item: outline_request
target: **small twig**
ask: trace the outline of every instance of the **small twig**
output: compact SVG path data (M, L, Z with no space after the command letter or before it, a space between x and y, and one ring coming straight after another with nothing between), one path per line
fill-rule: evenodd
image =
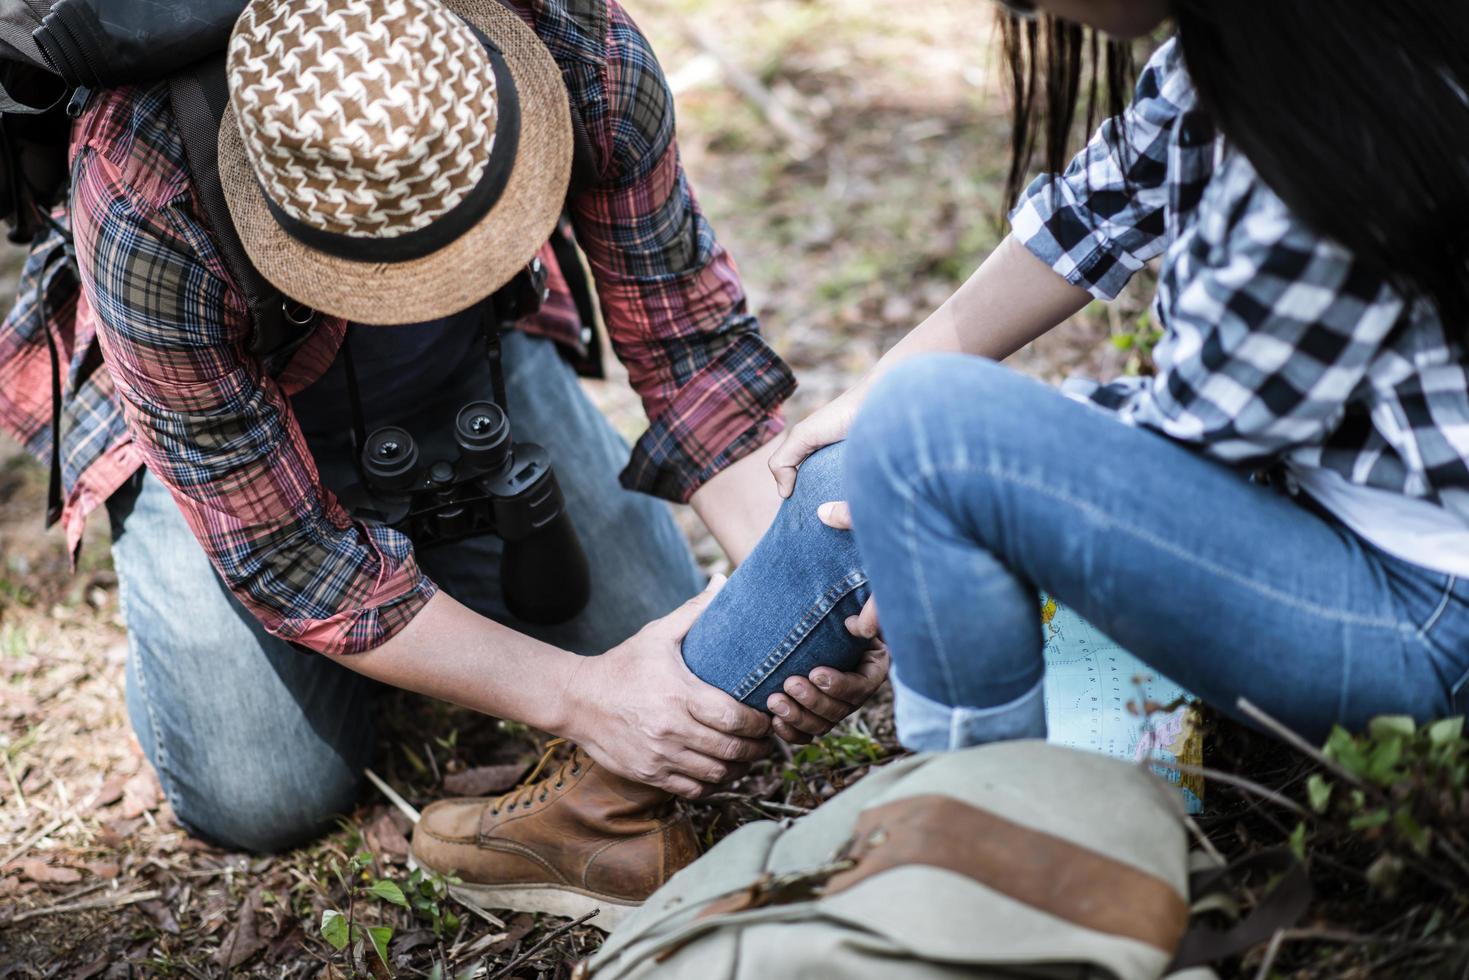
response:
M419 811L411 805L370 768L365 768L364 773L369 781L387 797L389 801L408 817L415 825L419 820L421 816Z
M1469 864L1456 848L1447 842L1441 834L1434 834L1434 843L1441 852L1452 861L1461 873L1469 877Z
M790 815L800 816L810 813L811 809L773 801L769 801L744 794L731 792L712 794L700 801L706 803L731 802L744 803L748 805Z
M438 786L442 783L442 779L432 747L428 740L424 740L423 744L434 779L434 785Z
M222 876L228 873L232 873L238 870L232 866L226 866L214 868L191 869L185 870L176 870L168 866L155 863L155 866L165 869L168 873L181 878L210 878Z
M1160 758L1150 760L1150 764L1158 765L1185 774L1195 775L1241 789L1266 799L1300 816L1309 818L1313 816L1307 809L1285 796L1241 776L1206 767L1174 762Z
M1255 976L1255 980L1268 980L1271 969L1277 957L1287 931L1283 929L1277 929L1272 936L1261 964Z
M1221 867L1227 866L1228 862L1191 815L1185 814L1184 819L1186 825L1204 851Z
M458 896L453 896L461 905L493 926L502 929L506 927L506 923L502 920L475 904L458 898ZM450 894L453 895L452 889Z
M1237 709L1259 725L1300 752L1306 755L1354 787L1363 786L1362 780L1329 758L1321 751L1285 725L1271 716L1243 696L1236 701Z
M758 808L769 810L778 813L796 816L803 816L813 811L809 808L773 801L751 799L751 803Z
M503 967L487 980L494 980L507 975L513 970L529 959L560 936L582 925L600 913L600 908L593 911L563 925L549 933L524 953Z
M1365 934L1327 929L1301 928L1282 930L1284 941L1311 941L1333 943L1347 945L1379 945L1387 943L1399 943L1403 949L1430 950L1450 950L1460 948L1460 944L1449 941L1409 941L1400 937L1377 934Z
M28 812L28 806L26 798L19 781L15 773L11 759L7 753L5 759L6 771L13 789L15 801L22 817Z
M63 826L66 821L65 816L55 818L45 825L41 829L18 845L0 859L0 868L5 866L23 854L39 841Z
M56 905L71 903L84 896L108 887L114 883L110 881L102 880L85 885L57 897Z
M150 890L141 892L127 893L91 901L57 905L21 912L6 920L6 924L12 925L34 918L50 915L121 907L159 898L163 893L158 890Z
M53 777L53 785L60 801L63 815L67 821L74 824L77 830L83 834L87 833L76 810L72 805L69 795L64 784L58 779Z
M474 958L484 952L490 946L507 938L509 934L508 932L488 932L465 945L464 950L455 950L455 959L462 959Z
M1367 786L1361 779L1327 757L1324 753L1312 746L1296 733L1245 698L1239 698L1236 704L1239 711L1352 786L1362 788ZM1457 867L1461 874L1469 875L1469 861L1439 834L1434 836L1435 847ZM1373 789L1380 795L1380 791Z

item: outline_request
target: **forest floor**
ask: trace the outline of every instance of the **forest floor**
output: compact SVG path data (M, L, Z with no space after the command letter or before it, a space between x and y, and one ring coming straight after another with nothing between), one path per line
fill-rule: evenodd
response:
M0 977L338 977L382 971L367 951L337 951L321 934L323 912L352 909L362 925L391 927L387 959L398 976L561 977L602 938L594 927L523 915L478 916L425 892L417 912L366 896L380 878L407 887L405 819L374 791L337 831L310 847L267 858L224 852L181 832L131 734L124 705L124 640L103 515L94 519L74 575L57 535L41 531L45 472L8 443L0 445ZM802 379L789 413L797 418L850 385L899 336L947 296L997 243L1008 133L1004 99L994 80L989 5L969 0L753 0L734 9L711 0L629 0L629 7L653 39L678 96L682 153L707 214L741 267L769 339ZM1213 785L1201 831L1229 857L1289 844L1310 852L1319 899L1300 927L1226 967L1229 976L1432 976L1463 968L1463 878L1448 870L1429 886L1413 876L1437 873L1375 825L1359 811L1311 821L1257 791L1282 793L1299 808L1319 795L1322 765L1236 726L1211 720L1204 761L1262 786ZM383 698L378 774L413 804L509 788L529 770L546 740L541 734L396 692ZM869 705L820 751L776 753L717 801L689 808L708 844L745 822L798 814L868 771L870 746L887 758L897 753L886 696ZM1095 306L1012 359L1017 368L1050 381L1077 372L1103 376L1137 368L1128 340L1148 331L1140 293L1108 309ZM618 372L590 392L630 439L644 424L637 401ZM687 512L678 514L701 561L710 571L724 569L723 555ZM731 83L731 68L754 78L753 98ZM1245 882L1245 906L1263 885Z

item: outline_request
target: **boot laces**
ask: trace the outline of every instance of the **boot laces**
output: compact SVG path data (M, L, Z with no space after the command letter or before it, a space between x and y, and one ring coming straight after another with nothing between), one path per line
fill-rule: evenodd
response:
M566 739L557 737L550 741L537 764L525 781L518 787L505 793L491 801L490 808L491 815L498 815L501 810L513 811L521 806L528 806L537 798L543 803L553 790L558 791L563 788L568 777L578 775L584 765L579 748L572 746L571 754L556 769L537 781L537 777L563 746L570 744Z

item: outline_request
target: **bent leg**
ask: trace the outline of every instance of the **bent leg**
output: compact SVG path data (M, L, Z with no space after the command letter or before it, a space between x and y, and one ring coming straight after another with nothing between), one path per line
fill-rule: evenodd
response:
M1044 588L1137 656L1226 712L1243 696L1314 739L1336 722L1356 726L1377 713L1409 713L1421 719L1449 713L1469 652L1433 640L1456 582L1384 555L1318 512L1154 433L1125 426L1101 411L991 362L959 355L918 358L892 372L874 391L851 433L847 476L858 543L882 611L899 691L900 732L914 747L937 748L1044 730L1025 688L1041 678L1041 641L1034 589ZM1463 598L1449 604L1463 618Z
M794 493L782 504L774 523L694 625L682 644L685 663L695 675L751 706L766 710L766 700L792 676L808 676L813 668L823 666L852 671L870 644L847 633L845 619L859 613L869 594L867 576L862 570L852 533L831 529L818 520L815 509L823 502L845 499L841 484L844 449L840 443L814 453L800 467Z
M224 587L164 485L147 472L108 501L114 535L113 552L128 631L127 700L132 725L178 819L192 832L230 848L272 852L303 842L329 826L334 816L352 809L373 744L372 682L321 655L304 653L268 634Z

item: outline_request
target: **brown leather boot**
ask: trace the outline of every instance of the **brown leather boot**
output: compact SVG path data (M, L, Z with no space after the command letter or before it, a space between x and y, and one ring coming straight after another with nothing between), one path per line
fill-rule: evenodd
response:
M574 918L601 909L590 924L609 931L671 876L698 856L697 842L689 819L675 810L670 793L617 777L574 748L570 757L546 777L535 780L546 758L522 787L498 797L442 800L425 808L412 836L412 857L424 868L462 880L449 888L455 897L477 907L546 913Z

